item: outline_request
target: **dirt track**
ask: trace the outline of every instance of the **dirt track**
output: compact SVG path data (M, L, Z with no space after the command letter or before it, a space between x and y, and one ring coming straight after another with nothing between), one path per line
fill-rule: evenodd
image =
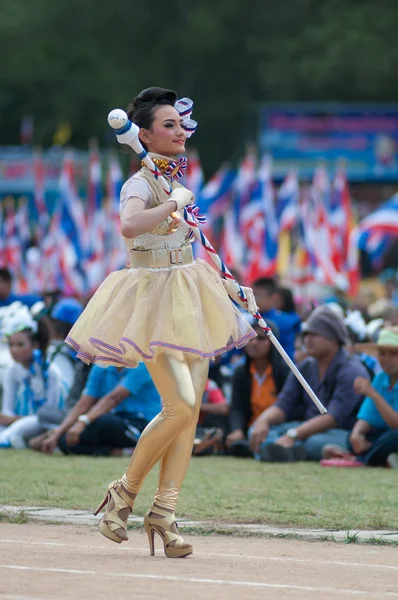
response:
M244 599L291 600L342 600L346 598L398 598L398 548L384 546L350 545L278 539L237 538L216 536L206 537L185 536L193 543L194 553L190 558L175 560L167 559L162 552L159 537L156 556L151 558L148 552L146 535L135 531L129 532L130 540L124 545L117 545L107 541L94 528L70 526L35 524L19 525L1 523L0 528L0 598L12 600L106 600L130 598L138 599L203 600L240 600Z

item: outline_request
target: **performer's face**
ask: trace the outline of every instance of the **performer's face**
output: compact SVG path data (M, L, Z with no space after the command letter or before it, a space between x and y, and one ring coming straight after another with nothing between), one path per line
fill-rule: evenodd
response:
M186 133L182 127L182 120L176 109L171 106L161 106L155 111L153 123L149 130L141 128L139 136L146 146L148 151L171 157L185 152Z

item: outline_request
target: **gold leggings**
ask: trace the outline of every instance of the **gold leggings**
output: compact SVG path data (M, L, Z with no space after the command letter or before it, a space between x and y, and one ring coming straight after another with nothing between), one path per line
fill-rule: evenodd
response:
M148 473L158 460L161 459L158 487L154 502L174 512L179 492L189 464L202 399L208 376L209 360L188 357L181 355L180 359L174 355L163 353L157 357L156 363L145 363L162 400L162 410L145 428L134 451L122 481L127 490L132 493L138 493Z

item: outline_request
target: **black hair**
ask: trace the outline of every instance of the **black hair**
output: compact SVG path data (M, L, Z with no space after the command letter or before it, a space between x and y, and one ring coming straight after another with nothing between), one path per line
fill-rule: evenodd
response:
M277 287L275 281L272 277L264 277L256 280L252 283L252 287L262 288L266 290L267 292L271 294L276 292L277 291Z
M173 91L158 87L152 87L144 90L139 94L127 108L127 114L130 120L140 128L149 129L151 128L156 110L160 106L169 105L173 107L177 100L177 94Z
M6 268L0 268L0 279L8 283L11 283L12 281L12 275L10 271Z
M33 343L37 343L44 360L46 359L46 355L50 339L50 334L48 326L44 319L37 319L38 330L35 334L31 329L25 329L20 332L25 333L29 336Z
M282 299L282 303L281 310L285 312L295 312L296 308L293 293L291 289L286 287L278 287L277 292L281 295Z
M66 338L70 331L72 327L72 325L68 322L56 319L52 319L54 331L57 336L59 337Z

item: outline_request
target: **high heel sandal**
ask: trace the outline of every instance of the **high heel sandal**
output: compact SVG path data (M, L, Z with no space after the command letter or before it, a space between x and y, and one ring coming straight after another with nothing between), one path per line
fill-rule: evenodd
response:
M191 545L184 541L183 537L179 533L174 514L154 504L151 509L146 514L144 518L144 528L147 533L149 542L151 556L154 556L154 539L155 531L161 537L163 542L165 555L169 558L182 558L192 554L193 550Z
M134 502L136 495L130 495L123 487L120 481L114 481L109 484L107 493L101 503L93 514L96 515L107 505L105 512L98 525L100 531L104 536L117 543L129 540L126 532L128 518L133 508Z

